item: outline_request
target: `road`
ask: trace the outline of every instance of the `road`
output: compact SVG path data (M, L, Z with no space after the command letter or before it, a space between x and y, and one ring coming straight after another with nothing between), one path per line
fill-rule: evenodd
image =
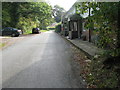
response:
M85 87L84 82L83 83L81 76L80 78L78 74L74 74L76 73L75 68L78 66L75 66L72 60L72 56L73 54L71 51L71 45L62 38L59 35L52 31L51 31L44 33L35 35L24 39L10 46L2 51L2 87L5 88L80 88Z

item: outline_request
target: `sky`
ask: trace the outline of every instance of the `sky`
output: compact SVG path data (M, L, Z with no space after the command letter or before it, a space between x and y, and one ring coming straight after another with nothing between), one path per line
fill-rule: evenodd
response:
M69 10L72 5L77 1L75 0L45 0L48 1L52 6L57 5L58 5L62 7L67 11Z

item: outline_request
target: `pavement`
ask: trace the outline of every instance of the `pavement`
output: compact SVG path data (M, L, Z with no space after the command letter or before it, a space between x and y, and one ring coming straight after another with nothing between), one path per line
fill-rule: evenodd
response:
M92 43L88 42L89 41L84 41L80 39L76 38L78 39L71 39L73 40L66 38L68 37L61 36L68 41L76 47L78 48L85 53L88 58L92 59L96 56L103 53L105 51L103 49L99 48Z
M2 88L85 88L86 86L86 84L82 78L81 79L79 72L81 71L78 68L79 65L74 62L72 57L74 53L72 53L71 44L67 42L60 36L54 32L53 31L49 31L41 34L37 34L33 36L27 37L23 39L1 51L0 52L2 52Z

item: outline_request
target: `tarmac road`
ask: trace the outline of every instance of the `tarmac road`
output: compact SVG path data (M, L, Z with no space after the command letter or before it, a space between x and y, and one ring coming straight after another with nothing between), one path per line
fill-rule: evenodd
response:
M2 87L5 88L80 88L85 87L84 83L80 77L76 75L74 70L75 68L75 66L72 62L72 57L73 53L71 51L71 45L62 38L59 35L52 31L50 31L48 32L34 35L24 39L7 48L2 51Z

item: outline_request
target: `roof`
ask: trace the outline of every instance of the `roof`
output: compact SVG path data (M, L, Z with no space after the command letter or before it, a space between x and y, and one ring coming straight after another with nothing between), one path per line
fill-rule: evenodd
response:
M69 16L70 20L81 20L82 18L79 14L76 14L72 15L70 17Z
M72 19L79 19L80 17L80 15L76 15L76 10L75 12L76 5L80 3L81 2L76 2L79 0L77 0L67 12L63 14L65 15L62 16L62 20L66 20L64 19L72 17L70 18Z

